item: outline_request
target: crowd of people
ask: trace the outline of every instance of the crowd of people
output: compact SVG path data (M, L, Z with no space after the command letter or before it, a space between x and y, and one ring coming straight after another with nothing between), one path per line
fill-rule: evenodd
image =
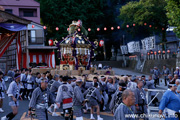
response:
M62 76L56 75L52 76L50 72L42 73L38 72L34 75L30 69L12 70L14 69L9 70L7 74L10 76L10 83L8 89L3 78L4 73L0 71L0 112L5 112L2 108L3 104L3 99L5 98L5 94L7 94L9 98L9 105L12 109L12 112L1 118L1 120L10 120L14 118L18 112L19 100L29 100L28 116L36 116L40 120L48 120L48 112L53 116L59 116L56 112L62 105L63 112L61 112L61 116L64 116L65 120L73 120L73 115L75 115L77 120L83 120L83 114L90 112L90 119L95 119L94 112L96 109L97 116L97 120L103 120L102 116L100 116L100 111L110 110L113 115L115 120L129 120L142 119L146 120L149 117L141 115L143 114L147 115L148 102L146 98L146 92L149 89L156 89L156 88L160 81L159 79L162 75L165 81L165 85L168 85L168 89L163 95L161 102L156 96L156 92L154 91L150 92L150 98L153 99L152 104L155 106L159 106L159 114L165 118L170 117L178 120L177 116L179 116L180 106L180 77L179 68L177 68L172 75L169 69L164 65L162 72L156 67L150 71L152 74L148 76L148 77L144 75L140 76L122 75L120 77L116 76L95 75L92 80L89 80L90 75L84 75L76 77L70 76ZM133 117L131 116L125 116L129 114L138 115ZM166 114L162 114L164 110Z

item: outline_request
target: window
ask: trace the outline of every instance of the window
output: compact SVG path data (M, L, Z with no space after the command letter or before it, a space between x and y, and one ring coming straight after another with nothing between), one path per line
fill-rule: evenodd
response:
M36 38L35 31L33 30L31 30L31 42L34 43L36 42Z
M5 9L5 12L11 13L12 15L12 9Z
M37 17L37 9L22 9L20 8L19 12L20 10L20 17Z

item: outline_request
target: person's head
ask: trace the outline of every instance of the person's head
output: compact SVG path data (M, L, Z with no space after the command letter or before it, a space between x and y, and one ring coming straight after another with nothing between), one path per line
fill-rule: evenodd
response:
M168 76L168 79L172 80L173 77L170 73Z
M41 76L43 78L47 77L46 76L46 73L42 73Z
M126 88L126 84L124 82L120 82L119 85L119 91L124 91Z
M108 81L109 83L113 83L113 79L110 77L108 77Z
M20 77L22 76L18 73L16 73L14 77L16 82L20 82Z
M149 80L152 80L152 75L149 75Z
M157 70L158 69L155 65L154 69Z
M94 83L94 87L97 88L98 87L98 83Z
M59 77L60 82L62 82L63 76L61 74Z
M36 74L37 79L38 78L42 77L41 76L41 75L38 71Z
M46 76L49 76L50 74L50 72L48 71L46 71Z
M0 70L0 78L4 77L3 76L3 74Z
M174 76L175 79L178 79L178 75L176 73Z
M33 70L29 69L28 74L31 75L32 75L32 71Z
M135 104L135 97L134 92L130 91L132 90L126 89L128 90L123 91L122 95L122 99L123 103L127 105L129 107Z
M132 83L133 82L137 82L138 80L138 79L134 74L131 78Z
M105 82L106 78L105 76L101 76L101 81Z
M163 65L163 69L166 69L166 65Z
M177 85L175 84L169 84L168 86L170 90L171 88L171 91L175 92L177 89Z
M176 71L180 70L179 69L179 67L176 67Z
M180 83L180 79L176 79L175 84L178 86Z
M44 91L47 87L48 85L48 80L46 78L42 78L41 83L41 87Z
M59 75L55 75L54 78L55 81L58 81L59 79Z
M21 71L21 73L25 73L25 68L22 68Z
M72 82L72 78L70 77L66 78L69 79L67 81L70 85Z
M28 69L25 69L25 73L23 73L27 75L29 71Z
M98 82L98 78L97 77L93 77L93 80L95 83Z
M80 87L82 86L83 82L81 79L77 79L79 80L76 80L76 84Z
M62 79L63 82L67 82L68 80L68 76L64 76Z
M146 77L147 76L143 75L140 77L142 78L140 79L145 81L146 79Z
M143 86L143 81L138 81L137 84L138 88L142 88Z

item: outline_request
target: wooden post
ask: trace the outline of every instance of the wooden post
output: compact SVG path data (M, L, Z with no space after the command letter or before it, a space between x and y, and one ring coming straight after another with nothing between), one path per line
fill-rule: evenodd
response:
M27 61L26 64L28 69L29 67L29 61L30 63L29 58L29 53L28 44L29 46L28 41L29 43L28 36L28 30L26 30L26 35L25 33L26 37L26 53Z

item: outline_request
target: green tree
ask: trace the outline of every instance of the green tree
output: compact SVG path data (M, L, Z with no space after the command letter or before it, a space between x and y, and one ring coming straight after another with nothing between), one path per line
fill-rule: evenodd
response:
M91 0L38 0L36 1L40 2L41 8L40 6L42 23L43 24L47 26L48 33L47 38L52 38L50 37L56 38L59 40L67 35L68 35L67 29L72 22L74 20L78 20L78 19L82 20L83 24L83 25L86 29L89 28L97 28L97 24L99 24L101 28L101 26L103 26L100 20L104 15L102 11L102 10L104 6L104 1L106 0L95 0L97 1ZM95 36L94 36L96 29L92 29L88 36L91 37L92 40ZM56 29L54 28L59 27L59 31L54 30Z
M168 21L170 25L172 25L176 27L178 27L174 29L174 31L179 38L180 36L180 0L166 0L167 4L166 8L167 10L167 17L171 20Z
M128 24L131 25L136 24L137 27L140 27L144 29L146 28L146 30L150 32L151 30L157 32L161 32L162 36L162 41L163 49L166 49L164 48L164 44L167 40L166 39L166 29L168 26L168 19L166 15L166 11L165 7L166 5L166 1L164 0L141 0L138 2L136 1L130 2L122 7L120 10L120 16L119 16L124 22L124 26ZM152 28L150 29L147 27L150 25L152 25ZM145 28L144 23L147 23L147 25Z

